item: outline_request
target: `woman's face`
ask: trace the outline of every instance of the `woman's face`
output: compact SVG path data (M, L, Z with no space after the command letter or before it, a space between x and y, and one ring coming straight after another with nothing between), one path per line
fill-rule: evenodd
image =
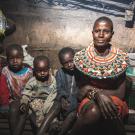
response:
M104 21L100 21L102 22L98 22L95 24L92 32L94 45L97 47L103 47L108 46L109 42L110 42L112 37L114 33L112 30L112 24L108 23L110 22Z

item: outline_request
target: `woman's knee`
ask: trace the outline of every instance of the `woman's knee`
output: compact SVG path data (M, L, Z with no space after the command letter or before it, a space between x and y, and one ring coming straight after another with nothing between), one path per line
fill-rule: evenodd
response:
M101 113L98 107L94 104L94 105L87 110L82 116L84 120L85 124L94 123L98 122L99 121L101 117Z

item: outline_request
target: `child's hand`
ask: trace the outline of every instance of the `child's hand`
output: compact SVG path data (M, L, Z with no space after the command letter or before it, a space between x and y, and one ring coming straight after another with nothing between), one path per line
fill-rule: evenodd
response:
M63 98L61 98L61 103L63 111L64 110L68 110L69 106L70 108L70 103L67 99Z
M19 108L22 113L25 113L27 110L27 105L23 103L22 103Z

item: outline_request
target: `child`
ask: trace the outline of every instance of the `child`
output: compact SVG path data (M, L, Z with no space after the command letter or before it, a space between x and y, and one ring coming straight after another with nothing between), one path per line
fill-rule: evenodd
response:
M4 81L0 83L6 84L4 85L5 87L0 88L1 93L5 94L6 96L3 97L6 99L2 99L8 104L9 104L9 120L11 131L11 133L13 133L17 123L18 117L19 100L21 97L22 92L25 85L32 75L32 71L31 68L27 67L24 66L23 61L23 51L20 45L15 44L11 44L13 45L8 46L6 50L7 63L8 65L2 69L2 74L1 76L3 80Z
M59 59L62 66L62 68L58 70L58 72L56 74L56 78L58 94L57 99L60 101L61 105L61 117L64 121L65 124L63 124L62 129L60 134L63 135L67 132L68 128L72 126L70 125L75 119L75 111L77 107L77 96L78 88L76 84L76 77L77 71L75 67L73 62L73 58L75 53L73 49L69 47L64 47L66 48L61 49L59 53Z
M47 115L51 109L54 103L54 101L56 97L56 83L55 79L52 75L50 71L50 64L49 59L45 56L37 56L34 60L33 64L34 66L34 75L27 83L22 94L23 94L21 101L20 111L24 113L25 113L28 111L30 115L31 116L35 114L35 121L33 121L37 128L41 127L42 122L43 124L44 119Z
M7 57L3 56L4 50L2 46L0 46L0 112L4 113L7 112L8 108L8 99L6 98L8 91L8 89L6 85L6 78L1 75L2 70L5 65L6 67L7 61L6 63L6 58ZM4 90L4 91L1 90L5 89ZM7 93L5 93L6 90Z
M10 92L10 98L12 99L16 99L20 97L21 97L21 93L26 83L32 75L32 71L30 67L26 67L23 62L23 51L20 45L14 44L9 46L8 46L6 50L6 53L8 66L4 67L2 71L2 73L5 77L6 75L7 82Z

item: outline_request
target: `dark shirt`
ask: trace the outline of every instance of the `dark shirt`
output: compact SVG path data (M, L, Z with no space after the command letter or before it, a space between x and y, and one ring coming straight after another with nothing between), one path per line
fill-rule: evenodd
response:
M77 98L78 88L76 84L76 71L75 69L72 73L67 71L63 68L62 68L58 70L56 74L56 79L58 94L57 98L60 102L61 97L63 97L67 99L70 103L70 105L69 112L74 111L72 110L76 109L77 105Z

